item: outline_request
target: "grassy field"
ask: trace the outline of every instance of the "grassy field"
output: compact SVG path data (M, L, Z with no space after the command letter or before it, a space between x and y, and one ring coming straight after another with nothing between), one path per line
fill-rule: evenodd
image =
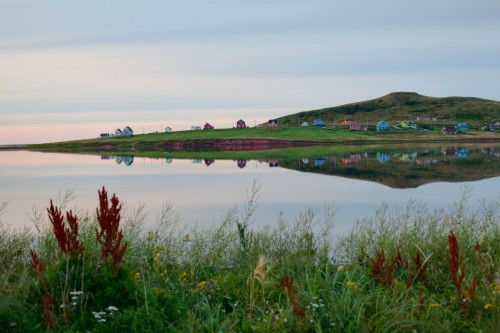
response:
M279 129L256 128L236 129L224 129L193 131L180 131L169 133L138 134L131 137L116 137L100 139L92 139L30 145L23 148L28 149L62 150L75 149L89 149L100 150L113 149L164 150L167 145L173 142L189 142L197 146L209 145L215 142L258 139L263 140L278 140L298 143L305 142L320 144L361 144L421 142L492 141L500 141L500 133L487 131L469 131L454 135L446 135L430 131L419 131L411 129L404 129L384 132L370 131L353 132L343 129L316 127L291 127Z
M350 234L334 243L332 239L335 217L332 209L326 207L324 212L306 210L292 224L282 219L276 226L255 230L251 226L259 189L257 183L251 191L243 213L232 209L218 224L188 229L179 227L171 206L166 206L156 226L145 228L140 212L127 219L120 216L120 200L101 189L97 199L97 214L74 211L64 214L72 203L65 200L55 203L47 213L52 221L45 225L35 218L35 231L12 230L0 224L0 332L353 332L497 332L500 325L500 201L484 201L480 209L472 211L467 205L467 193L447 210L430 210L421 204L410 201L406 207L381 206L373 216L359 222Z

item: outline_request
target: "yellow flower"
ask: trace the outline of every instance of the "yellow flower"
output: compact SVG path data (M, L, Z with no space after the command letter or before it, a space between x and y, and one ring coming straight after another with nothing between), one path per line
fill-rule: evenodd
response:
M492 286L493 286L493 294L500 294L500 284L498 284L494 282Z
M430 308L442 308L442 305L440 304L435 303L431 303L430 306Z
M351 288L357 289L358 287L357 283L349 281L348 281L344 283L346 284L345 285L348 287L353 287Z
M485 305L484 308L486 310L488 310L491 306L492 308L492 304L489 303Z
M134 276L134 279L137 286L140 282L141 278L141 276L140 272L136 272Z
M204 288L206 286L207 282L206 281L202 281L198 283L198 287L200 288Z
M343 266L339 266L338 268L338 272L342 273L345 272L345 267Z

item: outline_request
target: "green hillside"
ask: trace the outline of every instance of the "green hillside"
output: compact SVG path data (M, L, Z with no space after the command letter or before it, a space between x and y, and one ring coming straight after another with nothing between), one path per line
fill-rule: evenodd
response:
M277 119L280 126L297 126L305 121L311 123L318 118L329 124L339 124L345 119L357 121L361 123L373 123L383 120L394 123L406 120L415 120L419 116L428 116L434 118L440 123L465 121L477 126L500 118L500 102L496 101L469 97L447 97L441 98L424 96L414 92L394 92L385 96L371 100L322 109L300 112Z

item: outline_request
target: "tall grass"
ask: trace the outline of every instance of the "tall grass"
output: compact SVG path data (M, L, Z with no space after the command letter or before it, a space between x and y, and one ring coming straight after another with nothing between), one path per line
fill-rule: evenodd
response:
M461 199L446 209L430 210L423 203L411 201L403 209L382 204L372 217L360 220L351 232L334 243L333 239L335 210L327 206L322 214L309 208L290 223L279 215L276 225L258 229L252 229L253 213L257 206L259 186L254 183L243 211L233 208L216 224L209 226L182 227L172 204L167 203L156 224L148 229L144 221L144 207L140 206L129 216L114 215L115 224L109 234L114 236L113 248L123 254L115 266L112 253L103 254L103 243L96 242L96 230L100 230L102 215L75 209L78 223L78 240L71 243L83 246L83 252L62 251L50 224L39 221L36 231L10 229L0 224L0 332L81 332L285 332L456 332L471 331L496 332L500 326L500 200L484 200L476 211L469 208L466 187ZM68 202L64 199L55 204L60 211L67 211ZM38 264L30 256L30 249L38 256ZM123 235L118 246L117 242L119 229ZM103 197L95 202L103 208Z

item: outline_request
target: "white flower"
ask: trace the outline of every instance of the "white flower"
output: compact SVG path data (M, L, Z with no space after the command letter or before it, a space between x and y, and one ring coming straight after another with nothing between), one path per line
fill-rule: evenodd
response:
M107 306L109 307L105 310L112 311L116 311L119 309L117 307L113 306Z
M319 305L315 303L313 303L312 306L316 308L319 308Z
M106 319L103 318L98 321L103 323L106 322Z

